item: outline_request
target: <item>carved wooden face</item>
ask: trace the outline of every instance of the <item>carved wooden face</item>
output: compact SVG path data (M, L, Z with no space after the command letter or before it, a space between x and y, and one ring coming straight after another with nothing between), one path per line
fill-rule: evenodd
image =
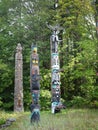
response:
M33 47L32 49L33 53L37 53L37 47Z

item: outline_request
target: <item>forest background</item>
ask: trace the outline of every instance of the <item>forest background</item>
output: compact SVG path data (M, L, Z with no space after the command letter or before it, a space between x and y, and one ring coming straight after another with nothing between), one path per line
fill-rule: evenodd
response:
M21 43L23 50L23 78L24 100L24 109L28 111L31 100L30 91L30 62L31 44L36 43L38 47L40 71L41 77L40 87L41 91L40 98L41 109L46 110L50 109L51 101L51 74L50 53L50 37L52 33L47 27L46 24L47 22L51 25L59 24L63 29L59 34L59 38L61 41L59 45L60 64L61 72L61 95L63 103L68 107L93 108L98 108L98 33L96 30L98 15L98 2L93 0L59 0L58 7L55 11L54 6L54 1L48 0L0 0L0 109L7 110L13 110L14 100L14 90L15 68L15 53L17 44Z

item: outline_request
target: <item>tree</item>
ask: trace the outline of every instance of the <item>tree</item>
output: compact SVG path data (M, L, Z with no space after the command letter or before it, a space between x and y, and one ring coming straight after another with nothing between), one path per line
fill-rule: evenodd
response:
M40 58L40 67L44 67L41 71L42 77L44 72L45 75L47 75L47 71L49 73L48 69L50 69L50 66L49 61L50 57L46 57L49 56L50 52L50 48L49 37L50 32L46 26L46 21L50 18L50 14L44 12L48 12L48 8L50 4L51 6L51 1L49 0L43 1L45 2L40 2L40 0L35 1L33 0L23 1L25 0L20 0L16 1L12 0L6 1L7 0L2 0L1 2L0 0L1 14L0 20L1 24L0 43L1 50L0 61L0 66L2 66L0 72L1 70L1 75L0 80L1 84L0 88L1 98L2 104L1 104L4 109L13 109L13 101L14 81L14 68L15 64L14 63L15 59L14 57L15 53L15 49L17 45L17 43L21 43L23 47L23 59L24 65L23 63L24 77L24 101L26 106L28 106L31 100L30 93L29 81L30 75L30 54L31 44L33 43L38 45L38 50ZM42 85L44 81L47 82L45 78L41 83ZM43 85L42 88L46 89ZM49 86L50 82L48 85L48 89L49 87ZM8 91L7 95L6 91ZM4 104L2 103L5 102Z
M75 1L69 0L60 0L59 2L59 6L58 11L57 18L60 24L64 29L62 38L63 42L61 48L60 47L61 57L63 61L62 67L64 71L61 78L62 82L63 98L65 98L68 102L69 100L73 101L75 98L75 100L78 99L73 97L78 97L78 96L82 97L88 101L87 104L90 100L91 102L91 95L92 95L90 90L94 91L95 87L94 88L95 81L94 79L96 74L95 72L95 68L94 63L96 59L96 43L94 19L94 11L91 5L91 1L87 0L83 1L73 0ZM63 55L63 59L62 57Z

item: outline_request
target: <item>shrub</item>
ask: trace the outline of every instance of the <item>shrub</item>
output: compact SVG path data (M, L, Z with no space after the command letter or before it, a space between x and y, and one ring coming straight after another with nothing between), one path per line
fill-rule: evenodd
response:
M4 124L6 121L3 117L1 120L0 118L0 125Z
M91 108L98 108L98 101L96 100L95 100L91 102L90 105Z
M50 91L46 90L41 90L40 94L40 98L41 108L43 110L49 110L50 109L51 99L51 95Z
M71 104L72 106L80 108L86 106L88 104L87 100L82 97L78 96L74 96L72 102L71 100Z

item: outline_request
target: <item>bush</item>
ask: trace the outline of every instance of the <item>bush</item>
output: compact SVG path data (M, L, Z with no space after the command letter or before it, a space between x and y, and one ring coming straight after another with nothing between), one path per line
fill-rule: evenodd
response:
M41 90L40 94L40 98L41 108L43 110L49 110L50 109L51 101L51 95L50 91L46 90Z
M74 96L72 102L71 100L71 105L75 107L82 108L80 107L84 107L88 104L87 100L82 97L78 96Z
M2 118L1 120L0 118L0 125L4 124L6 121L6 120Z
M19 113L11 113L13 112L9 113L11 112L0 111L0 125L4 124L8 118L14 118L12 117L16 118L21 116L22 114L23 113L17 114Z
M98 108L98 101L96 100L95 100L91 102L90 105L91 108Z

